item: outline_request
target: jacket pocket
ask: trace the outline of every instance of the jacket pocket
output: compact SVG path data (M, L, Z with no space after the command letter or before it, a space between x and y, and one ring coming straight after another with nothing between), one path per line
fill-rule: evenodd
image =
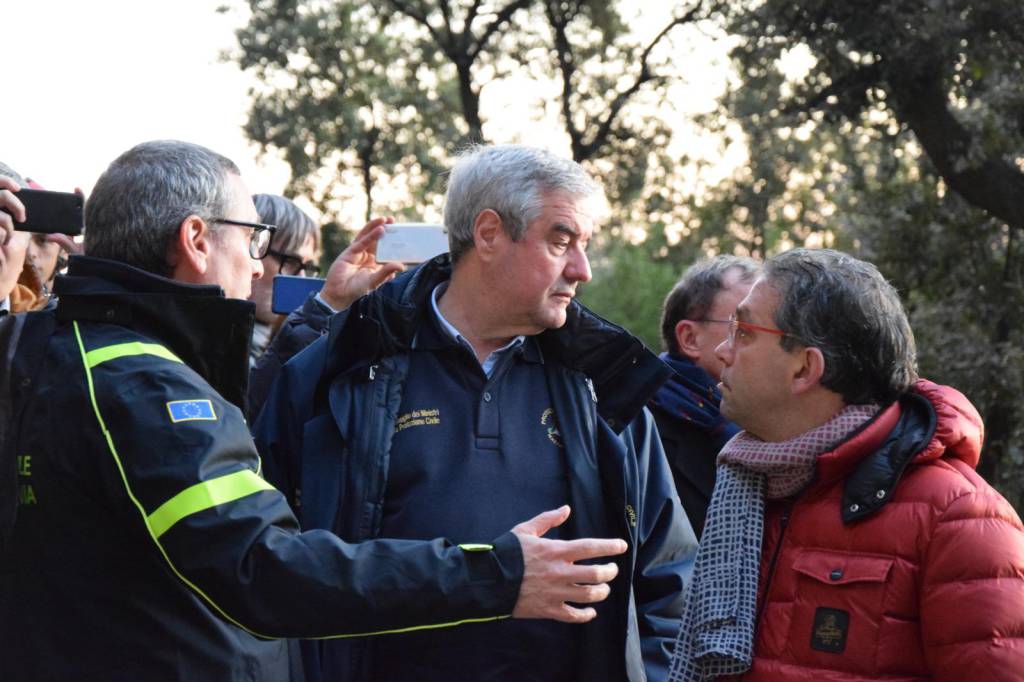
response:
M822 549L803 549L798 551L791 567L795 574L793 613L790 628L788 646L796 659L810 665L850 671L862 675L874 675L878 653L879 631L884 611L887 586L894 559Z

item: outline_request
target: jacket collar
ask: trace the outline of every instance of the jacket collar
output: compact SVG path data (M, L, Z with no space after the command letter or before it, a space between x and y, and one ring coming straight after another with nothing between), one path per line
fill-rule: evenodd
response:
M861 430L832 451L819 457L817 463L817 480L813 487L833 484L844 478L841 514L844 522L849 523L873 514L887 503L909 463L922 463L943 457L960 459L973 468L979 460L982 435L982 421L976 410L964 396L954 389L921 379L898 400L883 410Z
M152 274L120 262L84 256L73 256L70 260L68 274L57 279L53 290L58 297L57 313L58 319L109 323L126 327L161 342L214 387L221 396L243 409L248 377L247 355L255 317L255 306L247 301L225 299L220 286L190 285Z
M567 322L561 328L547 330L534 337L545 361L555 361L568 368L583 373L591 382L598 400L598 412L615 431L621 431L640 411L646 402L671 375L671 370L629 332L605 320L574 300L567 309ZM347 312L333 317L328 338L328 359L324 379L330 381L335 375L375 363L378 359L410 351L418 329L430 311L429 297L436 286L451 277L451 262L448 254L443 254L406 273L359 300Z

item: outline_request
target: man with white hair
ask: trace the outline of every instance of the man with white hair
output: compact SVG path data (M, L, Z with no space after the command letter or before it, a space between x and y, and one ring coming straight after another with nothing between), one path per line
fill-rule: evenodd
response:
M380 537L419 539L442 535L481 549L511 519L557 509L533 530L553 538L622 537L630 550L614 559L618 570L608 599L587 609L575 606L606 590L581 579L566 587L559 610L571 623L597 616L586 625L502 620L396 634L343 644L332 642L305 654L306 674L330 679L423 680L662 680L681 608L682 587L695 551L695 539L681 507L646 402L669 372L637 339L573 301L579 285L592 279L586 250L597 224L602 191L578 164L535 148L514 145L477 147L459 157L449 177L444 214L451 250L381 287L332 319L330 332L286 365L254 429L269 477L289 495L304 527L327 528L350 540ZM402 576L394 575L395 590L408 590Z

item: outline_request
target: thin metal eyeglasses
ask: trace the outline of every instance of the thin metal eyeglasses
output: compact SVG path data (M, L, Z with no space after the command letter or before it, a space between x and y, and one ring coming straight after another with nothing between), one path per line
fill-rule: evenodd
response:
M300 273L307 277L317 277L320 273L319 263L315 261L304 261L296 255L283 252L271 248L266 252L270 255L278 259L280 272L281 274L294 276Z
M249 228L253 230L249 243L249 253L251 258L259 260L265 257L269 250L273 235L277 231L277 226L268 224L221 218L215 218L212 222Z

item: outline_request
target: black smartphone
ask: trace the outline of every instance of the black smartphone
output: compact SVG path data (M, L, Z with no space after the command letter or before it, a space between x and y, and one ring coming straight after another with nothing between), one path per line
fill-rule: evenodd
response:
M310 293L319 292L323 287L325 280L321 278L281 275L276 275L273 280L271 310L277 314L287 314L304 304Z
M81 234L84 226L84 197L80 194L23 188L14 194L25 207L26 220L22 223L14 222L14 230L48 234L58 233L73 236ZM0 208L9 214L8 210Z

